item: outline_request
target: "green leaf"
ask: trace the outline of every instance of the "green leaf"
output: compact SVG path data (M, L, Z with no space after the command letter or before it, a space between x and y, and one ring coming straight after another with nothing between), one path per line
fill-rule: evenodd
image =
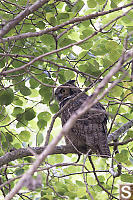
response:
M79 12L83 7L85 3L83 2L85 1L79 0L72 9L72 12L75 13Z
M56 182L55 187L56 185L56 190L60 195L64 195L67 190L66 184L65 186L64 184L60 182Z
M15 143L14 146L16 149L22 148L21 147L20 143Z
M49 121L51 118L51 114L48 112L42 112L40 113L39 113L37 117L38 117L39 120L44 119L42 120Z
M24 105L23 104L23 101L18 98L20 97L15 96L13 102L13 104L20 106Z
M29 96L31 93L31 91L28 87L24 86L20 88L20 90L21 94L25 96Z
M37 134L37 144L40 146L44 140L43 134L41 133L40 132L38 136Z
M21 131L19 135L18 134L19 139L25 142L28 142L30 138L30 132L26 131Z
M113 1L115 0L111 0L111 8L116 8L117 6L115 2Z
M82 40L87 37L93 33L93 29L92 28L88 28L84 30L83 30L81 35L80 36L81 41ZM89 39L89 41L90 41L90 40Z
M98 178L100 182L104 183L105 179L105 177L101 175L102 176L98 176Z
M40 84L39 82L32 78L31 78L29 82L30 83L31 89L33 89L37 88Z
M133 138L133 131L128 130L127 135L128 140L129 138ZM124 140L125 140L125 139L124 138Z
M101 5L105 3L105 0L97 0L95 1Z
M85 30L87 26L87 29L90 25L90 21L86 20L87 21L83 21L81 25L80 23L79 26L82 25L84 28Z
M114 62L120 58L121 54L121 52L120 51L116 49L117 50L112 50L109 55L110 60L112 60Z
M53 4L49 4L51 3L47 4L44 6L44 10L47 12L51 12L55 9L54 8Z
M118 154L117 153L115 157L118 162L127 162L128 158L128 151L124 149Z
M49 45L54 44L54 39L52 35L51 35L46 34L42 36L41 39L43 43L44 44Z
M52 95L52 91L51 88L43 86L44 87L41 87L40 91L39 89L39 93L44 99L44 103L45 103L49 102Z
M34 110L32 109L34 108L26 108L25 111L24 116L27 121L29 121L35 118L36 116L36 114Z
M73 71L67 70L68 71L64 71L64 74L66 81L70 80L74 78L75 78L75 73Z
M110 51L105 47L105 45L107 42L107 40L99 38L97 38L97 40L94 44L92 48L93 52L92 52L95 56L100 55L104 55Z
M40 130L45 128L47 125L47 121L46 121L42 119L40 119L39 121L38 119L37 126L38 126Z
M88 69L89 67L86 63L85 65L81 65L78 67L79 71L81 71L86 73L90 70Z
M96 61L92 61L92 63L88 62L88 63L84 65L80 65L79 68L80 71L90 74L96 76L98 76L101 72L99 69L99 65Z
M14 174L18 176L22 175L24 173L24 169L20 168L19 168L15 170Z
M80 187L84 187L85 186L84 183L78 180L76 180L76 184L80 186Z
M58 163L63 163L64 159L63 155L59 154L61 155L57 154L55 157L55 162Z
M28 125L28 120L27 122L24 118L24 116L20 121L18 117L18 122L16 126L16 128L24 127Z
M50 105L50 110L53 114L58 112L59 110L59 106L57 104L54 104Z
M93 8L96 7L97 3L95 0L91 1L93 0L87 0L87 4L89 8Z
M8 133L6 135L7 139L10 143L13 142L13 136Z
M100 192L102 192L103 191L101 187L98 185L96 185L93 187L95 191Z
M44 29L45 27L45 23L43 21L39 21L38 23L37 21L37 27L41 29Z
M72 10L71 6L67 5L65 8L66 13L67 12L71 12Z
M14 60L12 65L13 65L14 68L18 68L22 66L22 63L16 60ZM18 51L18 47L17 49L14 49L14 53Z
M15 118L18 114L25 112L24 111L21 107L15 107L12 114Z
M121 181L126 182L133 183L133 175L127 174L122 174L120 178L121 178Z
M0 104L3 105L8 105L12 103L14 98L14 94L12 89L10 88L9 88L5 90L1 90L0 93Z
M110 60L105 57L102 61L103 61L103 67L106 68L108 67L106 66L110 66L112 63Z
M77 46L79 46L83 49L88 50L93 46L93 41L91 40L89 40L79 45Z
M59 83L62 84L65 82L66 82L65 76L64 75L64 71L62 70L58 75L59 79Z
M4 119L2 118L5 117L6 113L6 109L4 108L5 107L0 105L0 120Z
M60 13L57 15L57 19L60 20L69 18L69 14L67 13Z
M122 16L122 21L127 25L128 23L128 26L132 26L132 20L131 20L133 17L133 11L131 11L128 13L123 17Z
M120 97L123 91L123 88L119 87L120 86L116 86L110 90L111 95L115 97Z
M105 42L105 48L110 51L117 48L119 44L117 42L110 40L112 41L108 40Z
M66 46L75 42L77 41L73 40L72 40L68 38L64 38L64 39L59 41L59 46L62 47Z

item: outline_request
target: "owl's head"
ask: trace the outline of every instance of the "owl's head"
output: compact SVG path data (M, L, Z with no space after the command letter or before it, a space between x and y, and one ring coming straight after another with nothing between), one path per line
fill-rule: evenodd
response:
M67 98L72 96L76 96L77 94L81 92L81 91L77 86L76 88L75 81L76 80L71 80L67 82L66 83L59 86L55 91L55 95L56 99L60 102Z

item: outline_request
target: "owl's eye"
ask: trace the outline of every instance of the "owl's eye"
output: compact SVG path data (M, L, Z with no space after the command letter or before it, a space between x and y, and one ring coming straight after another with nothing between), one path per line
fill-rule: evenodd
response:
M61 89L61 92L62 94L67 92L66 91L65 89Z

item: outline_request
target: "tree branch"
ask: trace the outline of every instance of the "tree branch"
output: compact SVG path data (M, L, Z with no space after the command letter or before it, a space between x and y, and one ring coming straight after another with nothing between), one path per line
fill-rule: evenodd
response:
M17 159L29 156L33 156L33 154L26 148L22 148L15 150L11 152L9 152L4 155L0 157L0 167L1 167L6 164ZM48 155L53 154L51 155L58 154L64 154L73 153L77 153L76 149L71 146L65 145L66 146L61 145L63 146L56 146L53 151L53 152ZM40 154L44 151L46 147L33 147L32 149L36 154Z
M22 148L9 152L4 155L0 157L0 167L1 167L6 164L17 159L29 156L33 156L33 154L26 148ZM112 133L108 136L108 143L109 143L115 139L118 139L120 135L124 133L126 131L133 126L133 119L125 124L117 130ZM48 155L61 154L69 154L67 153L79 154L73 146L60 145L62 146L56 146L53 151L53 152ZM32 147L33 151L37 154L41 154L45 149L47 147ZM118 143L118 145L122 145L126 144L131 141L132 141L132 139L128 139L130 140L120 143ZM113 143L112 143L108 145L111 146L113 146Z
M26 8L25 10L21 12L12 20L1 29L3 30L0 30L0 38L1 38L6 34L13 28L21 21L27 16L35 11L41 7L43 7L41 6L49 1L50 0L39 0L37 1L32 5L31 6Z
M5 75L9 73L17 72L18 71L23 70L34 63L35 62L42 59L44 57L48 56L52 54L57 53L64 50L74 46L77 45L81 44L86 41L90 39L96 35L112 23L116 20L117 20L123 16L124 16L132 9L133 9L133 8L131 8L129 10L125 12L120 16L117 17L110 22L103 26L104 27L99 29L101 30L97 31L96 31L84 39L74 43L68 45L59 49L54 50L50 52L45 53L33 59L33 60L26 64L20 67L6 71L1 72L0 75ZM128 58L124 58L125 61L124 62L130 57L131 56L133 56L133 48L131 49L125 53L125 56L129 57Z
M79 17L71 19L72 20L67 21L62 24L49 28L47 28L47 29L32 33L32 32L25 33L20 35L9 37L1 39L0 40L0 42L5 42L14 40L18 40L24 38L35 37L40 36L44 34L48 33L52 31L56 31L61 28L70 24L73 24L77 22L85 21L89 19L93 19L97 17L107 15L107 14L115 12L123 9L124 8L128 7L133 5L133 2L130 3L116 8L115 8L111 10L98 12L84 16ZM19 15L15 17L13 21L11 21L6 25L3 28L0 32L0 38L6 34L7 33L16 25L23 19L28 15L36 10L41 7L44 3L48 2L48 0L43 0L41 1L42 2L38 1L30 7L18 14Z
M119 138L119 136L126 132L127 130L133 126L133 119L131 120L125 124L117 130L110 134L109 133L108 139L108 143L110 143L110 142Z

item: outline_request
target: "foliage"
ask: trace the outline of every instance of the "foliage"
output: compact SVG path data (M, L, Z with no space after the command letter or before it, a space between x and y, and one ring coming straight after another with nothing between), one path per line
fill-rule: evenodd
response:
M132 27L133 10L131 9L131 5L124 6L132 2L128 0L107 1L103 0L80 0L76 1L72 0L56 1L50 0L34 11L26 15L18 21L15 26L11 25L11 28L0 39L0 71L1 75L0 80L0 125L1 129L0 136L0 155L2 156L13 148L17 149L30 146L43 146L45 142L52 118L59 110L57 102L54 98L54 88L59 85L71 79L75 79L82 89L88 88L89 95L93 92L97 85L110 70L118 61L122 54L123 49L130 50L133 44ZM85 164L89 172L83 167L84 155L77 165L72 164L76 159L76 155L72 154L62 155L57 154L49 156L39 169L42 177L42 188L39 188L34 191L29 191L26 186L14 199L26 199L26 195L30 199L38 199L47 200L61 199L66 196L69 199L90 199L87 188L95 200L109 198L107 193L100 188L97 183L88 159ZM109 113L108 131L112 133L133 118L133 111L132 104L133 100L132 70L132 58L129 58L124 64L119 72L115 74L105 88L108 88L111 83L119 79L119 83L107 93L101 101ZM97 175L101 185L118 198L118 183L133 182L132 168L133 160L133 144L130 142L126 144L118 146L119 154L113 154L113 166L116 171L118 162L122 163L122 175L114 179L110 177L109 168L112 162L112 158L106 159L92 156L95 167L98 172ZM1 32L10 22L12 23L19 14L35 4L35 0L12 0L8 1L4 0L0 2L0 20ZM5 165L0 169L1 177L1 183L8 181L8 179L16 177L23 174L31 165L34 160L30 157L20 158ZM50 137L50 141L57 135L61 128L60 118L56 118ZM1 189L0 196L1 200L17 182L17 179ZM120 143L133 138L133 134L130 129L118 138ZM115 12L115 7L126 7ZM97 13L94 17L84 17ZM87 175L85 179L83 175L84 170ZM112 154L114 147L110 147ZM63 139L60 144L64 144ZM110 12L105 11L114 10Z

